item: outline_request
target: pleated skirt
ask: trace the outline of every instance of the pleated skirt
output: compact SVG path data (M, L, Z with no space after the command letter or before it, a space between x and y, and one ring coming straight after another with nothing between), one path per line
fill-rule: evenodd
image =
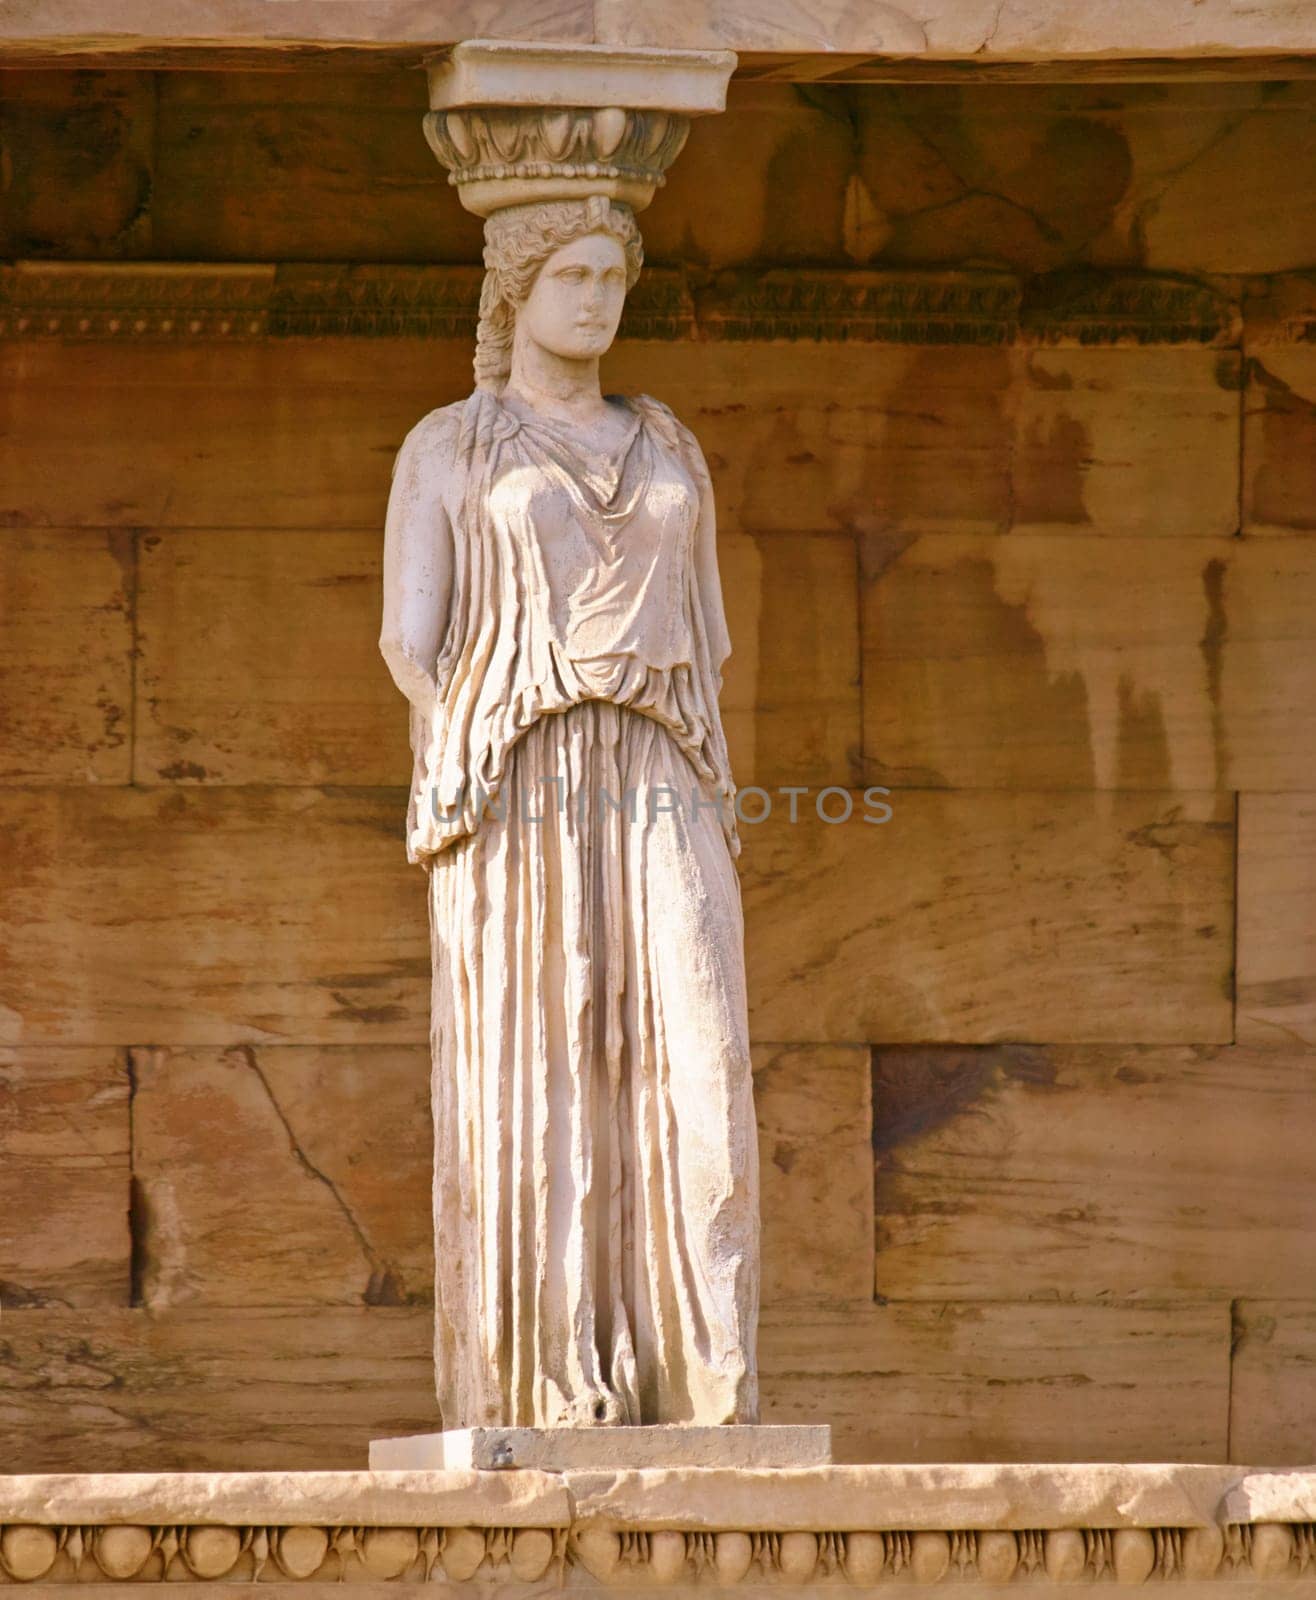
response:
M671 734L651 717L594 699L542 718L514 746L499 802L474 835L440 855L430 871L436 1270L436 1375L444 1427L747 1422L757 1419L758 1183L739 885L718 814Z

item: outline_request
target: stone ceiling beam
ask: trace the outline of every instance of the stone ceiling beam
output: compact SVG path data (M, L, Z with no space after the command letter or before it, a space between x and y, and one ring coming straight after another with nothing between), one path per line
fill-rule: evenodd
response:
M909 0L906 6L833 0L756 0L484 0L452 0L441 8L416 7L410 0L46 0L0 0L0 65L190 67L323 64L326 54L346 65L418 65L436 50L474 36L568 43L734 50L742 55L742 70L809 82L838 76L867 81L961 72L1016 72L1024 75L1124 77L1203 75L1292 76L1310 71L1316 56L1316 23L1308 0L1197 0L1191 4L1136 0L1121 5L1075 6L1068 0Z

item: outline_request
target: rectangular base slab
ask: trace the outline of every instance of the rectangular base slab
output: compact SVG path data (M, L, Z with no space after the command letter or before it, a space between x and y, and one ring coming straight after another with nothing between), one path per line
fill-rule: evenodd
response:
M829 1426L714 1426L672 1425L565 1428L482 1427L377 1440L370 1444L369 1463L371 1471L529 1468L550 1472L685 1467L732 1468L793 1468L823 1466L831 1463L831 1431Z

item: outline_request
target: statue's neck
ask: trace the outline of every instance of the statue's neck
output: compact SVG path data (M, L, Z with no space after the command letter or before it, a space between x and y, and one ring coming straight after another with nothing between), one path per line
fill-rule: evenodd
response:
M587 424L601 420L609 412L601 393L598 359L574 360L558 356L532 341L519 339L514 342L507 389L538 413L572 423Z

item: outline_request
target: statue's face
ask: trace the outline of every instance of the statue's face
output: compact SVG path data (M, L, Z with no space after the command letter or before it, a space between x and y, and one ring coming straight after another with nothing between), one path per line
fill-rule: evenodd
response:
M617 332L626 294L626 262L623 246L612 234L600 233L586 235L558 249L544 262L527 297L517 311L518 329L553 354L566 359L583 360L599 357L609 349Z

